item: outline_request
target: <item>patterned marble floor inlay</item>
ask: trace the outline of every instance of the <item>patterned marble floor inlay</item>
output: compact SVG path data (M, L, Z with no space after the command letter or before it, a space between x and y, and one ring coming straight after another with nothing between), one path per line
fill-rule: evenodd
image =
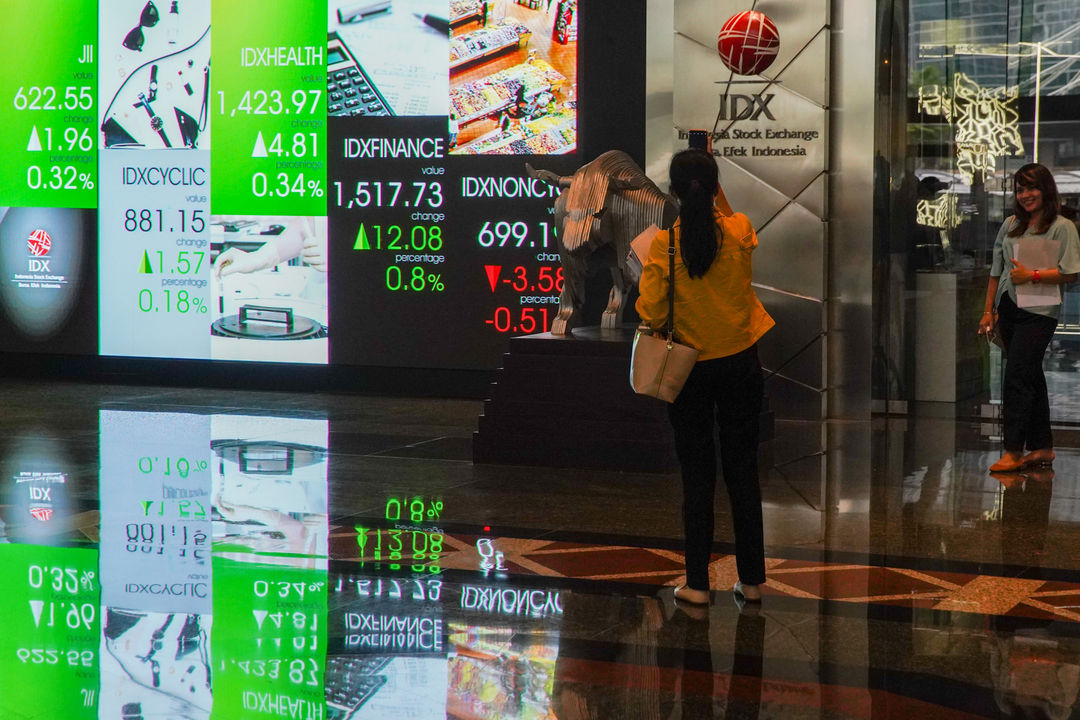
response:
M370 538L365 538L362 552L356 527L339 526L331 529L330 548L331 558L397 570L409 568L435 571L448 569L659 586L675 586L685 581L681 554L668 549L620 545L609 545L412 530L380 530L389 537L377 552ZM766 560L768 580L763 590L765 595L868 604L876 604L993 615L1080 622L1080 583L854 564L819 562L772 557ZM714 591L730 588L737 578L734 555L714 555L710 564L710 578ZM409 552L412 535L419 532L438 536L440 552L433 556L430 538L424 545L428 551ZM367 536L376 531L365 529Z

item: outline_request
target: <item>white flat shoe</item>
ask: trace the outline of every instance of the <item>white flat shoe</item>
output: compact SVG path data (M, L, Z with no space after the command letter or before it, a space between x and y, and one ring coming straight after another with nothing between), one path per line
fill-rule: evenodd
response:
M732 592L739 598L748 603L761 603L761 592L758 585L744 585L738 580L733 587Z
M710 593L707 591L697 590L690 588L686 585L679 585L674 592L674 596L677 601L699 606L707 606L710 601Z

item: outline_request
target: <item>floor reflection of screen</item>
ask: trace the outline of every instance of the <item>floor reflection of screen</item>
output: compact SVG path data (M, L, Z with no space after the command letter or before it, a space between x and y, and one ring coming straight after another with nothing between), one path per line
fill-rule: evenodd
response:
M446 719L447 677L447 659L442 657L340 655L328 660L326 678L328 716L342 720L353 720L393 718L408 718L412 720L442 720Z
M210 476L208 460L210 435L210 416L184 413L156 413L102 410L99 414L101 460L99 482L101 573L104 606L152 612L201 614L210 612Z
M209 635L211 630L210 529L209 416L186 413L157 413L103 410L99 412L100 448L99 504L101 513L100 570L102 584L101 663L99 718L134 718L160 717L206 720L211 715L212 699Z
M0 718L63 718L67 720L92 720L98 718L97 701L99 686L98 662L100 589L96 574L98 553L94 549L9 543L0 539L0 613L4 623L0 638Z
M211 419L210 445L212 482L214 611L215 714L223 718L266 717L268 707L294 708L294 717L321 717L325 707L324 677L327 630L327 447L328 427L327 420L216 414Z
M288 556L308 567L326 567L327 547L327 422L322 420L231 415L215 415L212 420L214 540L215 555L232 552L234 559L250 552L261 557L260 562L272 562L274 557Z
M68 435L65 428L31 425L9 435L0 446L0 542L25 543L39 545L60 545L86 538L78 529L79 522L72 517L79 512L76 499L97 479L81 471L76 452L77 441Z
M210 615L159 613L107 608L102 629L100 718L145 718L160 717L208 720L212 705L209 643Z
M100 637L101 678L93 693L103 720L195 719L253 717L261 706L299 707L305 717L317 717L325 706L323 681L327 617L327 423L325 419L118 411L100 411L101 604ZM56 474L24 474L43 499ZM93 573L76 586L92 586ZM89 616L80 621L89 629L95 619Z
M511 720L535 720L555 717L551 708L558 646L557 635L541 631L535 633L523 632L507 627L451 625L451 644L455 651L450 657L447 714L451 717Z
M326 692L328 715L332 720L351 718L446 718L447 659L444 613L447 604L442 577L416 574L395 576L359 573L331 577L330 656L327 661Z

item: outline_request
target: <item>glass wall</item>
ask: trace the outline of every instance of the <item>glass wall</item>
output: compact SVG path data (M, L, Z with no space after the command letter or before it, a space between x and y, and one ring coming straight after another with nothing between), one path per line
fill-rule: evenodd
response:
M904 411L912 401L956 403L957 414L986 415L1000 393L1001 356L976 333L984 301L995 235L1014 204L1011 174L1024 163L1040 162L1052 169L1068 213L1080 204L1080 20L1075 0L879 0L879 54L875 218L875 336L874 397L876 410ZM1066 289L1062 319L1045 362L1054 421L1080 424L1080 290Z

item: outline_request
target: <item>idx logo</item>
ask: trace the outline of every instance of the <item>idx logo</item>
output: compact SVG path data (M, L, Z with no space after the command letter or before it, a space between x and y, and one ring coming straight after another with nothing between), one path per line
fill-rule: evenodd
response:
M52 239L48 232L43 229L39 228L31 233L27 239L27 245L32 257L28 261L28 270L31 272L49 272L49 259L45 258L52 248Z
M769 111L768 106L775 94L755 94L751 95L735 94L725 94L721 96L719 120L758 120L762 115L771 120L776 120L775 116Z
M48 232L40 228L33 231L29 236L27 240L28 248L32 255L37 256L43 256L48 254L52 246L52 239Z

